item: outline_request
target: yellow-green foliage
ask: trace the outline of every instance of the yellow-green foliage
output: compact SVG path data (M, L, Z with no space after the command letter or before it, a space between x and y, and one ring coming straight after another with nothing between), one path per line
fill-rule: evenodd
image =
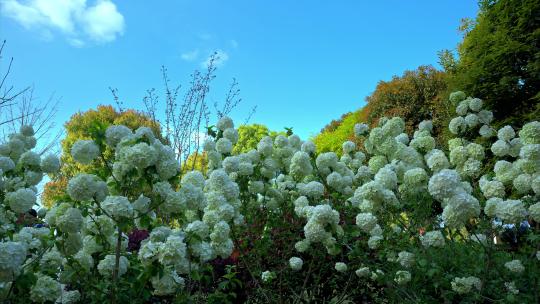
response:
M91 139L96 141L100 144L99 140L103 140L106 129L112 125L124 125L134 130L142 126L150 127L160 140L164 141L160 136L161 133L159 124L140 112L133 110L128 110L119 112L109 105L100 105L95 109L77 113L72 116L69 121L64 124L66 135L61 143L62 149L62 168L60 174L55 179L45 184L42 197L42 201L45 206L53 206L57 200L61 200L65 193L65 188L67 184L67 180L79 173L89 173L104 177L109 174L104 162L100 159L96 159L92 164L87 165L83 165L74 161L70 153L72 145L77 141L81 139ZM113 152L107 147L102 157L108 159L113 157Z
M357 144L361 144L358 138L355 138L354 133L354 124L359 123L366 122L369 111L369 107L366 106L356 111L343 116L340 122L335 122L333 128L326 128L319 134L314 137L313 140L317 147L317 153L330 152L330 151L335 152L341 156L342 144L344 141L349 140L356 142Z
M245 153L253 149L256 149L258 144L261 139L267 136L274 138L278 135L282 134L283 135L286 133L282 132L278 132L269 130L265 125L259 124L250 124L248 125L240 125L238 128L239 139L234 148L233 154L238 154Z
M196 170L202 172L206 176L208 160L206 152L198 153L200 152L192 152L188 157L182 165L181 167L181 171L182 175L190 171Z

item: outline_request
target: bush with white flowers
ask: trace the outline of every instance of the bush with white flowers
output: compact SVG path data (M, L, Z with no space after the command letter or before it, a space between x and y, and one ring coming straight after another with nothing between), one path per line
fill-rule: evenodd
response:
M400 117L382 118L371 130L365 123L354 126L355 141L344 141L341 153L328 152L317 154L315 145L296 136L280 134L263 138L253 150L237 154L233 152L239 136L231 118L222 117L201 148L208 165L204 171L181 172L175 153L145 126L135 130L119 125L96 130L92 138L75 142L69 152L75 161L88 166L104 161L106 173L78 173L67 182L66 193L49 211L40 211L39 226L28 225L20 217L36 205L37 185L45 174L57 174L61 164L55 156L41 156L31 151L36 143L31 127L25 126L0 146L0 295L6 300L17 298L36 303L116 302L182 301L203 295L218 298L238 284L248 286L241 291L255 301L277 302L285 296L291 301L342 301L347 298L359 302L381 297L396 301L405 299L415 302L538 302L538 296L532 287L540 284L538 240L540 236L540 124L536 121L513 127L505 126L496 131L492 113L485 108L482 100L455 91L450 97L457 115L449 123L449 131L456 136L445 143L437 142L432 121L422 121L413 134L406 134L404 121ZM367 289L376 294L365 299Z

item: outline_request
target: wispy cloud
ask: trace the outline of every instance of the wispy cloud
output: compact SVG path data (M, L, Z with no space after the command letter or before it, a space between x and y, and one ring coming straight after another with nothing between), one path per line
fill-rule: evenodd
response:
M229 59L229 55L224 51L220 49L219 49L209 55L200 65L204 68L208 67L212 60L213 60L213 65L217 67L221 66Z
M238 48L239 44L238 43L235 39L231 39L233 40L230 40L230 43L233 48Z
M213 35L209 33L203 32L204 33L199 33L198 35L199 39L209 41L207 40L211 40L213 37Z
M199 54L199 50L198 49L194 49L194 50L182 53L181 56L182 59L186 61L193 61L197 59Z
M0 0L1 13L7 17L12 19L28 30L34 30L41 33L45 32L58 32L66 36L68 42L74 46L79 47L84 45L89 41L97 43L105 43L113 41L119 36L123 34L125 27L125 23L123 15L118 11L116 5L110 0L97 0L92 5L88 5L86 0L32 0L28 1L12 0Z

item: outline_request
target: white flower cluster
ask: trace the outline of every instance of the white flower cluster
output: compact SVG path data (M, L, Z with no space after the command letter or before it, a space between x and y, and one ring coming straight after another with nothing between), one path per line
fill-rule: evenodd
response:
M97 268L100 274L105 277L108 278L112 277L116 263L116 256L111 254L107 255L98 263ZM118 277L120 277L126 273L128 269L129 265L128 259L124 256L120 256L119 263L118 273Z
M289 264L291 268L293 271L297 271L301 269L303 265L303 261L301 258L297 257L293 257L289 259Z
M506 263L505 262L505 267L510 271L514 273L522 273L525 269L525 268L520 260L513 260Z
M436 199L440 201L444 209L443 210L442 217L446 225L452 228L458 228L466 224L469 219L479 216L480 210L480 206L478 201L475 197L471 195L469 189L470 185L461 182L459 174L454 170L444 169L433 175L430 179L428 187L429 193Z
M511 126L506 126L498 130L498 134L497 132L498 140L491 145L491 150L495 156L502 157L508 155L512 157L518 157L519 153L522 146L521 139L519 138L515 138L516 133Z
M9 282L15 278L20 272L20 269L26 258L27 252L27 248L23 242L2 241L0 244L0 282L4 283Z
M515 286L515 282L513 281L509 282L505 282L504 285L507 291L512 294L516 295L519 294L519 289Z
M450 97L450 100L456 105L456 112L458 116L452 119L449 124L449 129L452 134L460 135L481 125L479 133L483 137L489 138L494 134L489 124L493 121L493 116L492 112L486 110L482 110L483 103L481 99L469 97L465 98L465 94L455 94Z
M459 294L465 294L469 293L475 289L478 291L481 290L482 284L479 278L472 276L468 276L470 277L455 277L451 283L452 290L453 290Z
M342 229L339 225L339 213L327 204L322 204L314 206L308 205L308 201L306 197L302 197L295 202L295 210L298 210L298 216L307 218L307 222L304 228L304 232L305 238L304 243L297 248L301 252L306 251L304 247L308 247L312 244L317 243L322 243L326 248L329 253L335 253L340 249L336 246L336 238L332 236L332 231L336 231L339 235L342 231Z
M48 276L44 275L40 275L37 280L37 281L30 291L30 298L35 302L40 303L44 303L50 301L55 301L61 296L62 290L60 283L52 278Z
M482 168L482 161L485 156L484 147L478 144L474 143L470 143L465 140L457 138L449 140L450 153L449 155L450 159L450 163L455 166L457 171L459 172L461 176L466 177L476 178L480 172Z
M430 231L421 236L420 239L421 242L424 247L443 247L445 244L445 239L443 235L440 231L436 230L437 231Z
M74 160L82 164L89 164L95 159L99 156L100 152L99 147L91 140L79 140L73 144L71 150L71 154Z
M409 268L413 266L415 262L415 255L412 253L406 251L402 251L398 253L398 257L397 262L401 264L400 265L406 268Z
M396 272L394 280L397 284L402 285L403 285L411 281L411 275L409 271L405 271L401 270Z
M335 270L341 273L347 272L348 268L347 264L346 264L342 262L338 262L336 263L335 264Z
M7 142L0 143L0 287L5 293L12 283L21 273L23 265L27 265L27 258L37 257L39 250L43 250L46 239L51 231L47 228L24 227L19 221L36 205L37 199L36 195L37 191L36 185L40 183L44 173L51 174L57 173L60 168L60 163L57 157L53 155L48 155L42 158L39 154L31 150L37 145L32 126L23 125L18 133L9 134ZM55 301L58 296L56 287L61 285L51 277L39 276L36 283L27 295L35 302ZM58 259L54 259L54 255L45 253L42 258L44 268L58 263Z
M261 278L263 282L268 283L275 279L276 277L275 273L270 271L265 271L261 273Z

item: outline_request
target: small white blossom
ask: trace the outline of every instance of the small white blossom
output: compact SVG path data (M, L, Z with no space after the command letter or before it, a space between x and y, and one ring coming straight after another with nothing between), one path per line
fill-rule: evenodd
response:
M297 257L293 257L289 259L289 264L292 270L297 271L301 269L303 265L303 261L301 258Z
M525 268L521 262L520 260L513 260L505 263L505 267L510 271L514 273L522 273L525 269Z
M347 271L348 268L346 264L342 262L337 262L334 267L336 271L343 273Z

